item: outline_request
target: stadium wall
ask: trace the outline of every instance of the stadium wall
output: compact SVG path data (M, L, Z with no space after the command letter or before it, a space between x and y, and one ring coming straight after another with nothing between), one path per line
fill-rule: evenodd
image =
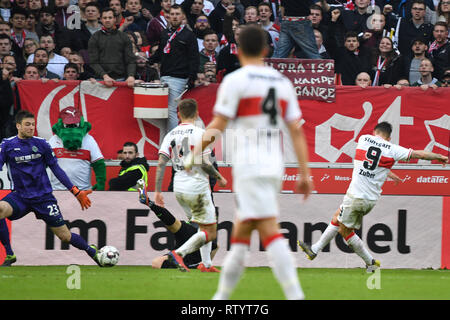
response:
M398 196L384 195L370 214L366 216L359 234L372 254L381 261L384 268L450 268L449 250L450 246L450 198L441 196ZM92 207L85 211L81 210L75 198L69 192L59 191L54 193L58 200L60 208L72 231L78 232L91 243L116 246L120 251L120 265L150 265L153 258L166 253L173 244L173 237L149 209L138 202L136 193L126 192L97 191L91 194ZM296 240L301 239L308 242L317 240L330 221L331 217L342 201L342 195L325 195L315 194L303 204L300 195L288 194L279 194L281 229L293 251L298 267L324 267L343 268L364 267L361 258L349 252L340 235L314 261L310 261L297 249ZM44 265L93 264L92 260L82 251L62 244L41 221L36 220L32 213L20 220L12 222L12 244L18 258L17 265ZM235 207L234 193L214 193L214 201L219 208L218 241L219 249L213 263L220 266L229 247L229 241ZM247 266L268 266L266 255L261 246L258 237L254 233L250 250L246 262ZM179 219L184 219L184 214L172 193L164 193L165 201L169 210Z

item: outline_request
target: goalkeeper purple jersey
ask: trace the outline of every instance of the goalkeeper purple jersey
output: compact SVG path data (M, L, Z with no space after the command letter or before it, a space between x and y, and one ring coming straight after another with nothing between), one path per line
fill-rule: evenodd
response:
M0 170L6 163L12 182L12 189L20 194L22 198L29 199L37 198L52 192L52 188L46 170L47 166L52 166L57 163L57 159L54 155L52 149L46 140L42 138L36 137L25 139L21 139L16 136L3 139L0 145Z

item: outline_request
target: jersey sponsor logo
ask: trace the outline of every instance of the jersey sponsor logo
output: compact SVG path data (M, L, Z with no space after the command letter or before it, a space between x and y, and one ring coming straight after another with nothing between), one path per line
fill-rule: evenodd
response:
M43 155L39 154L30 154L32 155L18 156L14 158L17 164L18 163L25 163L35 159L41 158L40 157Z
M82 149L74 151L71 151L64 148L55 148L54 147L53 152L57 158L61 158L76 159L90 161L91 157L90 152L89 150L82 150Z

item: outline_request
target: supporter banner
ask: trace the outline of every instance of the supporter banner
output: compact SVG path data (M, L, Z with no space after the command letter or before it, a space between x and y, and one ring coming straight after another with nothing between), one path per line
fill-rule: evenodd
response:
M120 265L150 265L153 258L165 254L173 244L173 237L149 209L138 202L137 192L118 192L96 191L91 194L92 207L85 211L81 211L78 202L69 192L60 191L55 193L62 213L72 231L80 233L88 242L101 246L112 245L120 249ZM441 222L449 220L443 216L443 197L393 196L383 196L373 210L364 219L360 235L372 255L381 261L383 268L440 268L444 255L441 251L442 230L448 230L448 226L443 227ZM294 252L295 260L298 267L340 267L344 268L363 267L365 263L355 254L350 252L339 235L314 261L307 260L296 244L298 238L311 243L317 241L342 201L342 195L313 195L303 204L300 195L279 195L281 230ZM29 214L25 217L12 223L12 246L18 258L17 265L59 265L78 264L95 265L85 252L72 247L62 245L41 220L36 220L34 214ZM229 241L235 207L234 194L216 194L213 195L215 203L219 208L218 240L219 250L212 263L220 266L229 247ZM268 266L267 256L260 245L256 232L252 239L251 249L246 261L246 266ZM164 193L166 206L177 218L184 219L184 212L178 204L173 193Z
M267 58L265 61L266 65L270 66L281 72L284 75L289 78L294 86L297 96L301 99L331 102L335 101L334 60L308 59L285 59Z
M337 86L336 91L336 101L332 103L300 99L311 162L334 163L351 163L358 137L363 134L370 133L378 122L386 120L393 124L392 142L416 149L424 149L445 154L449 153L450 135L450 117L448 113L448 101L450 101L450 88L442 88L424 91L420 88L388 89L378 87L362 88L350 86ZM92 124L91 133L97 141L106 159L115 159L117 151L125 141L137 142L140 152L146 156L148 160L157 160L157 151L165 129L165 122L160 120L140 119L133 118L133 90L125 86L108 88L99 83L71 81L48 82L44 84L39 81L23 81L18 82L21 104L23 108L33 111L37 116L37 134L48 139L52 134L51 127L57 120L59 110L71 104L81 108L84 118ZM199 103L200 115L205 124L210 123L218 85L212 84L206 87L199 87L188 92L183 97L196 99ZM289 139L285 139L285 159L289 164L296 161ZM219 143L216 147L219 160L230 160L231 156ZM429 164L429 161L419 161L419 164Z

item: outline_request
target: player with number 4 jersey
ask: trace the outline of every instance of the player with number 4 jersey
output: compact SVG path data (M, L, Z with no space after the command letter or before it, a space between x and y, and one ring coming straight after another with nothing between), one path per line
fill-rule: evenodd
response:
M373 135L366 134L359 138L355 153L352 180L341 205L334 215L330 223L318 241L311 246L298 240L298 243L309 259L313 260L317 255L337 234L341 234L348 246L363 259L366 265L367 272L374 272L381 265L380 261L374 259L364 246L362 241L354 231L361 227L363 217L371 211L382 193L382 187L388 176L397 183L402 180L394 174L390 170L397 161L407 161L414 159L437 160L445 165L448 161L448 157L423 150L408 149L389 142L392 130L392 126L387 122L381 122L375 126Z

